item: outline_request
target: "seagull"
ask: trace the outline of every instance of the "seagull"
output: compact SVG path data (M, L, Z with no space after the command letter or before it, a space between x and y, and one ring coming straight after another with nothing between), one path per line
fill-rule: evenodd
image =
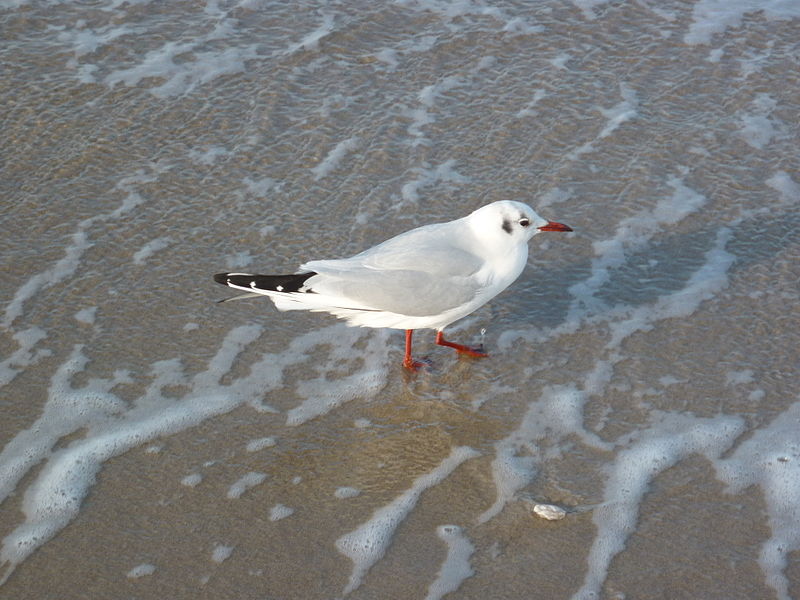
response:
M260 296L268 296L279 311L304 310L329 313L345 320L352 326L403 329L406 336L404 367L415 372L426 364L412 358L412 336L415 329L436 329L436 344L455 349L459 354L474 357L488 357L482 346L472 347L448 341L443 336L444 328L475 311L513 283L524 269L528 255L528 241L539 232L572 232L571 228L564 224L544 219L524 203L506 200L485 205L466 216L452 221L421 226L396 236L349 258L311 261L302 264L296 273L284 275L268 275L230 272L213 275L216 282L247 293L220 302Z

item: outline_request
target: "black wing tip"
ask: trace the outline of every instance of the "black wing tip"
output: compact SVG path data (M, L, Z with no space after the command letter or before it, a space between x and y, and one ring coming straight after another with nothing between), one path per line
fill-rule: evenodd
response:
M287 275L265 275L238 273L220 273L213 276L215 282L233 287L244 288L292 293L300 291L305 281L316 274L314 271Z
M261 277L258 275L248 273L236 272L227 272L225 273L218 273L213 276L214 281L223 285L229 285L232 283L237 283L233 280L240 280L243 278L250 278Z

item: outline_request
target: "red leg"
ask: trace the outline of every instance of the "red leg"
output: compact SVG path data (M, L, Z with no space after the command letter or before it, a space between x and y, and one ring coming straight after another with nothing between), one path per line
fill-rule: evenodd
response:
M404 367L410 370L415 371L426 365L426 363L413 360L411 355L412 341L413 330L409 329L406 332L406 336L405 355L403 363Z
M460 354L465 354L472 357L486 357L489 355L484 351L482 346L476 347L472 347L451 342L444 339L442 331L437 331L436 340L435 344L448 347L455 349Z

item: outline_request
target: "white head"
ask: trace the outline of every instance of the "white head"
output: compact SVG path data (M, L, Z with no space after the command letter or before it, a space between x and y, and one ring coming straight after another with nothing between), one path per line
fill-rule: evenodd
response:
M533 236L542 231L555 231L570 232L571 228L560 223L549 221L539 216L535 211L525 204L514 201L498 201L482 207L470 214L467 219L476 235L483 239L490 240L503 246L507 245L526 244Z

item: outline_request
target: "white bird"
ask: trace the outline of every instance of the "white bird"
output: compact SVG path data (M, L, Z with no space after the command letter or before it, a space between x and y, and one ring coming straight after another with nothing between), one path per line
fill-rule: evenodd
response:
M437 331L436 344L453 348L459 353L475 357L487 356L482 347L471 347L447 341L443 337L444 328L481 307L515 281L521 273L527 261L529 240L540 231L570 232L571 228L563 224L543 219L525 204L514 201L498 201L482 207L463 218L448 222L426 225L401 234L349 258L311 261L302 264L296 273L285 275L264 275L241 273L221 273L213 276L216 282L249 293L222 301L259 296L268 296L280 311L305 310L330 313L355 326L406 329L405 367L415 371L424 364L411 358L412 332L416 329L433 329Z

